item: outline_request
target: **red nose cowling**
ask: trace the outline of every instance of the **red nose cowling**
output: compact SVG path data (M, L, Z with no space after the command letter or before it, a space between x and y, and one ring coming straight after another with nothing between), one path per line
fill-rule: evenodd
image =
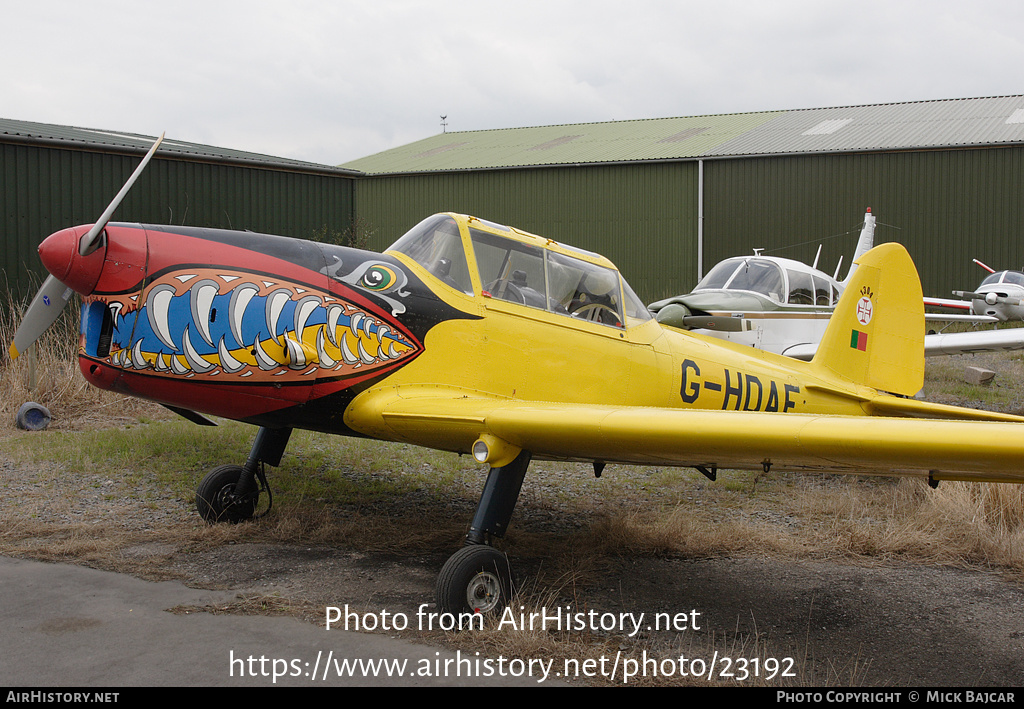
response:
M39 247L39 255L45 267L55 278L82 295L89 295L94 289L102 271L106 250L105 242L93 252L84 257L79 254L79 243L82 236L88 232L90 226L78 226L59 231L46 238Z

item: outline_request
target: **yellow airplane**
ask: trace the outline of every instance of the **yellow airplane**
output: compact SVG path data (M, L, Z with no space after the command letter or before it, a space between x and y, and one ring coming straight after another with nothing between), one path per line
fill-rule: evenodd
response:
M922 402L911 398L923 384L923 299L916 269L902 245L885 244L866 253L841 297L813 361L804 362L660 325L608 260L595 254L475 217L448 213L428 217L382 254L249 232L134 224L107 224L117 198L97 224L58 231L39 246L42 260L51 275L30 307L9 351L15 357L43 331L75 290L83 297L79 361L84 376L95 385L158 401L199 423L210 413L260 426L247 463L218 466L207 475L197 490L197 510L207 521L251 519L267 482L263 464L278 465L293 427L374 438L469 454L491 468L463 548L450 557L439 574L436 600L442 613L493 612L507 604L515 585L508 559L489 544L506 533L531 458L590 461L599 476L606 463L690 466L713 479L719 468L913 475L930 480L1024 481L1020 463L1024 449L1024 418Z

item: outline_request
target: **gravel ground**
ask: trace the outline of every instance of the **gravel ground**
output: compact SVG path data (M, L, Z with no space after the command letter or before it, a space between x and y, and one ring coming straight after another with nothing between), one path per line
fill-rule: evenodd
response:
M600 644L601 652L656 653L661 657L711 660L713 656L759 663L792 659L795 676L768 684L855 686L1016 686L1024 675L1024 585L994 573L901 562L855 565L845 561L783 559L745 555L721 558L645 555L605 558L599 573L584 574L580 583L563 589L549 604L616 614L685 614L690 625L679 631L642 630L634 636L598 630L587 642ZM432 604L435 576L451 549L377 551L340 543L275 543L247 537L219 542L207 539L190 503L153 484L130 490L114 477L91 474L66 475L52 466L29 469L0 457L0 484L8 526L34 525L48 534L21 535L12 553L118 569L147 578L178 578L195 587L233 589L238 602L206 612L289 613L322 624L326 606L351 606L373 614L385 609L413 617L422 603ZM547 471L539 465L524 494L509 536L519 576L528 583L550 564L557 547L593 520L551 501L566 488L565 470ZM382 505L374 514L384 517L437 507L431 496L414 492ZM54 553L52 531L75 530L73 538L90 529L103 530L95 536L115 540L98 550L77 538ZM780 528L798 522L785 513L769 509L750 512L721 509L722 519L747 514ZM453 499L444 511L454 528L462 528L472 512L472 502ZM329 511L340 522L361 512L342 506ZM445 643L443 635L411 633L423 642ZM532 537L533 544L516 549L516 535ZM696 511L704 505L700 498L682 502ZM615 507L614 498L595 507Z

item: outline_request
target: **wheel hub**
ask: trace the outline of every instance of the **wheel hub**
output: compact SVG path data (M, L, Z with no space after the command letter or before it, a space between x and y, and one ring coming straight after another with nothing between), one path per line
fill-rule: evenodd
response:
M500 581L496 575L490 572L480 571L467 583L466 598L469 607L473 608L474 612L486 614L499 605L501 594L501 588Z

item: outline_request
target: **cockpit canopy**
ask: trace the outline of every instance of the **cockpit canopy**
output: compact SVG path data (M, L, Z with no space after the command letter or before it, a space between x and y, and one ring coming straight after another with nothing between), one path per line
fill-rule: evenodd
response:
M988 276L982 281L981 285L989 285L1002 283L1006 283L1024 286L1024 273L1018 271L1007 270L993 273Z
M391 246L389 250L406 254L448 286L466 294L498 299L619 328L651 319L651 314L614 268L594 261L608 262L596 255L514 230L508 227L469 217L464 225L468 242L464 241L459 221L451 215L439 214L428 218L413 228ZM474 256L476 285L469 269L468 248Z
M694 287L694 292L704 290L729 290L753 292L763 295L780 304L823 306L834 306L838 299L839 291L833 281L822 274L813 274L795 260L790 268L785 259L772 259L752 257L736 257L720 262Z

